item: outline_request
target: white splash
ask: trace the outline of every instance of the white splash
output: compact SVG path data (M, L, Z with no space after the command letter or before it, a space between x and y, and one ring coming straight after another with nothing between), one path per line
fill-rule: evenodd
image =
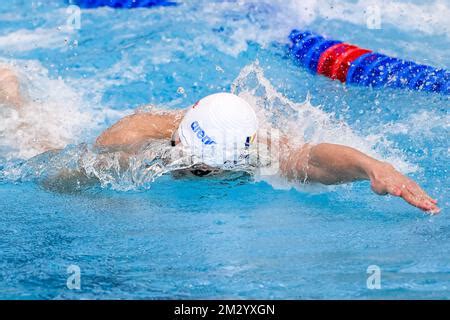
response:
M7 52L19 52L30 51L35 49L44 48L55 49L68 48L71 44L71 31L65 28L56 27L54 28L37 28L32 30L26 29L22 29L0 36L0 50Z
M259 110L264 110L264 117L270 125L277 128L299 143L309 143L316 144L325 142L346 145L357 149L376 158L385 160L393 164L400 170L406 173L415 171L417 168L406 161L400 150L395 149L390 141L385 138L383 125L378 130L374 130L372 135L363 137L354 132L345 122L335 119L332 114L326 113L318 106L312 106L309 99L302 103L293 102L276 90L265 76L258 62L244 67L240 74L234 82L232 87L232 91L245 99Z
M47 150L63 148L67 145L84 141L92 136L92 132L98 130L108 116L120 117L124 112L115 112L106 108L102 110L93 106L95 101L90 103L84 100L82 86L78 86L77 90L70 86L61 79L54 79L49 76L48 71L38 61L1 60L1 62L13 68L21 83L21 92L24 97L25 103L19 108L0 104L0 111L2 118L0 125L0 148L2 157L9 159L18 158L27 159Z

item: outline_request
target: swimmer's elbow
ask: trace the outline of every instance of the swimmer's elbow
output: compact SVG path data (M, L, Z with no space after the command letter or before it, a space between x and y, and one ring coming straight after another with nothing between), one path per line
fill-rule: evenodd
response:
M96 139L95 146L98 147L122 147L127 146L134 145L141 142L145 140L145 136L144 136L138 132L130 131L120 131L108 130L103 133Z
M104 132L96 139L95 146L100 147L106 147L111 146L118 143L117 135L109 129Z
M106 134L107 133L103 133L96 139L95 144L95 146L98 147L106 147L111 145L112 144L111 142L110 135Z
M102 133L96 140L95 145L97 147L106 147L117 146L127 144L125 139L123 138L125 137L120 137L113 134L106 133Z

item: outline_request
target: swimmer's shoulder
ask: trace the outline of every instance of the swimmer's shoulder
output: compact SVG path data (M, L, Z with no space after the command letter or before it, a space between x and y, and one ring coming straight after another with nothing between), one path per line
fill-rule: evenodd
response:
M168 110L152 108L148 110L139 109L133 114L124 117L102 133L96 140L96 145L101 146L121 145L139 143L148 139L170 139L175 129L176 131L185 111L181 110Z

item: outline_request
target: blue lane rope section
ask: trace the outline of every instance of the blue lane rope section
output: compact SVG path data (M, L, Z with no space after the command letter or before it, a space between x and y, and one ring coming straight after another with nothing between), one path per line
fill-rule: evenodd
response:
M113 8L124 8L124 9L149 7L162 6L173 6L178 4L174 1L162 0L69 0L68 3L70 4L79 6L81 8L92 8L105 7L105 6Z
M343 77L339 78L342 82L355 85L377 88L384 87L408 89L418 91L434 92L446 95L450 95L450 72L444 69L438 69L430 66L418 64L414 62L388 56L374 52L363 53L350 59L340 59L350 50L354 50L355 46L342 47L343 44L348 45L340 41L327 39L310 31L302 31L294 29L288 37L292 43L290 47L290 54L298 63L314 73L320 73L335 79L337 74L321 71L324 65L332 66L331 70L347 70ZM341 46L343 52L332 50L338 46Z

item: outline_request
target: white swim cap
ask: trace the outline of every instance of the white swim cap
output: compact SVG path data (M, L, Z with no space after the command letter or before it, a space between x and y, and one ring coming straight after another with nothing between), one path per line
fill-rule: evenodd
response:
M243 99L233 94L227 93L217 93L206 97L197 102L187 113L181 122L179 127L178 132L182 145L190 148L191 154L197 158L197 160L211 166L220 166L239 162L245 155L245 151L255 139L258 123L256 115L251 106Z

